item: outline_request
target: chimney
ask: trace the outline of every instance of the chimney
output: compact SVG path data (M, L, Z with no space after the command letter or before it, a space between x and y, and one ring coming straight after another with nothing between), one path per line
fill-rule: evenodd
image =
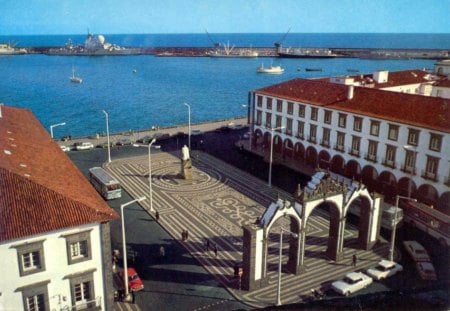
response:
M347 99L351 100L353 98L354 92L354 87L353 85L349 85L348 89L347 98Z

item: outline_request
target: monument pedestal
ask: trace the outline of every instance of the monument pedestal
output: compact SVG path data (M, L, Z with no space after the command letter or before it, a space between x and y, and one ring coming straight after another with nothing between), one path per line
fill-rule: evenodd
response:
M191 159L186 159L188 160L181 160L181 175L184 179L189 180L193 179L192 178L192 166Z

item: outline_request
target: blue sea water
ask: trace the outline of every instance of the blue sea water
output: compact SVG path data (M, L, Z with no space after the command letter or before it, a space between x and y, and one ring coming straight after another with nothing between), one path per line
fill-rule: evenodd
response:
M298 77L305 78L348 74L347 69L357 69L362 73L369 73L375 70L398 70L416 68L433 68L433 60L377 60L340 58L336 59L288 59L266 58L245 59L233 58L229 59L198 57L119 56L89 57L30 55L0 56L0 101L8 105L30 108L47 129L53 124L66 121L66 125L54 129L55 138L65 135L81 136L105 132L105 121L102 109L109 112L110 132L145 129L155 126L170 126L188 123L188 112L184 102L191 104L191 119L192 123L238 117L246 115L246 109L241 106L247 102L248 91ZM145 38L150 37L167 46L208 46L206 35L114 35L107 35L106 41L121 45L149 46ZM281 38L279 34L258 35L259 41L245 40L257 35L249 34L221 35L216 37L237 45L270 46L269 42ZM304 46L336 46L339 41L341 46L356 47L351 33L333 44L330 35L307 35L311 43ZM30 39L20 38L21 46L63 45L68 36L34 36ZM281 75L262 75L255 72L260 63L284 66L287 70ZM415 47L442 48L442 39L432 45L427 37L420 43L421 35L414 40L410 39L404 41L423 45ZM72 66L83 80L82 84L69 83ZM304 72L307 67L322 68L322 72ZM373 38L358 47L366 47L377 40ZM450 35L442 35L446 42L449 47Z

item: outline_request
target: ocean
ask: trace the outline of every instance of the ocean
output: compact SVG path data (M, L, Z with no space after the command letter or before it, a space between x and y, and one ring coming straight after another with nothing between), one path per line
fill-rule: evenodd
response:
M433 68L435 60L377 60L344 58L328 59L228 58L188 57L156 57L148 55L134 56L103 56L99 57L71 56L22 55L18 56L0 56L0 103L31 109L47 130L50 125L63 122L67 125L54 128L54 134L56 138L68 135L75 137L105 132L105 117L101 110L109 112L110 132L146 129L155 126L172 126L188 123L188 111L184 103L190 103L192 123L245 116L248 91L291 79L343 75L349 74L348 69L357 70L361 73L370 73L376 70L397 70L417 68ZM450 34L407 34L287 34L282 42L284 46L330 47L425 48L450 49ZM105 35L106 41L123 46L212 46L212 42L228 42L232 45L240 46L269 47L283 39L284 34L217 34L139 35ZM0 36L0 42L16 42L18 46L62 46L70 38L81 45L86 35L59 35L55 36ZM282 75L262 75L256 73L256 67L262 65L280 65L286 69ZM72 67L83 80L82 84L69 83ZM305 72L304 68L321 68L322 72Z

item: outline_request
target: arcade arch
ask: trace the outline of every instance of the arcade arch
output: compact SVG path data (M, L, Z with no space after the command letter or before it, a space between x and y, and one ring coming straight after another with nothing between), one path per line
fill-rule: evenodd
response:
M360 164L357 161L353 160L348 161L348 162L345 167L344 176L357 180L359 180L361 176L361 168Z
M339 155L334 155L331 161L330 168L331 171L341 175L344 175L345 165L345 161L343 157Z
M325 150L321 150L319 153L318 157L319 161L319 168L324 169L330 169L330 159L331 157L329 153Z
M426 204L435 206L438 202L438 198L439 196L437 190L431 185L427 184L423 184L418 188L417 193L417 199L421 202Z
M313 167L317 167L318 161L317 156L317 152L315 148L311 146L310 146L306 149L305 156L305 160L307 164Z
M362 183L366 185L369 189L370 191L374 191L376 188L378 176L378 173L376 169L372 166L369 165L364 167L361 173L361 179Z

